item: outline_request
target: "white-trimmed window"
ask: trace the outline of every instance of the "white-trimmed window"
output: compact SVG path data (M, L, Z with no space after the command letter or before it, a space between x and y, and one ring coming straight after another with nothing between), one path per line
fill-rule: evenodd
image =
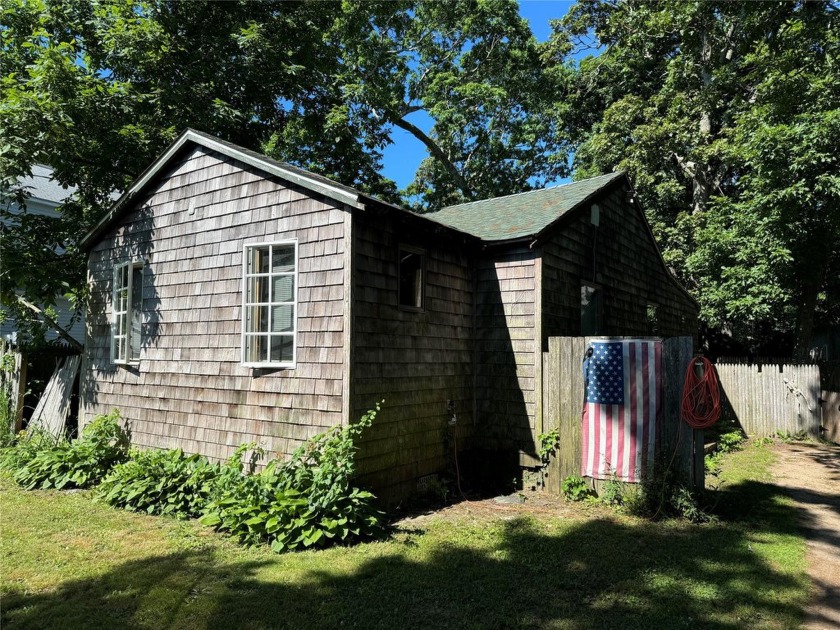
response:
M297 240L245 245L243 255L244 264L242 342L242 361L244 365L254 367L294 367L296 358L297 270Z
M402 309L422 311L424 307L424 281L425 251L419 248L403 245L399 246L399 304Z
M111 356L114 363L125 364L139 361L140 355L142 319L143 267L142 262L129 262L120 264L115 267L113 290L113 300L111 346Z

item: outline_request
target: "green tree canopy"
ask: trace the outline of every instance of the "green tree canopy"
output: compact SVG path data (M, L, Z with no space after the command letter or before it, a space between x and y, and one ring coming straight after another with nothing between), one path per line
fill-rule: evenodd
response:
M836 323L836 283L840 229L840 189L837 146L840 109L840 69L838 65L838 11L832 2L653 2L628 0L611 2L579 2L562 21L556 22L547 57L555 67L567 67L568 55L578 41L592 36L601 53L581 61L578 73L554 82L555 93L581 114L574 121L581 142L576 153L576 175L581 176L622 169L630 174L669 262L700 301L704 321L758 347L770 333L795 332L797 353L806 352L815 319Z
M380 175L382 151L395 127L408 130L430 151L408 193L419 207L433 208L452 201L521 191L565 171L567 147L557 139L542 88L536 43L513 0L460 0L449 3L415 1L387 2L178 2L156 0L9 0L0 7L0 180L5 199L25 200L16 183L38 162L51 165L59 182L79 189L73 201L62 206L60 220L48 222L4 214L2 302L21 316L20 297L34 304L49 304L57 293L78 293L83 285L85 260L75 244L103 213L114 191L124 189L184 127L191 126L350 184L391 201L400 199L394 183ZM430 120L430 130L412 120L422 111Z

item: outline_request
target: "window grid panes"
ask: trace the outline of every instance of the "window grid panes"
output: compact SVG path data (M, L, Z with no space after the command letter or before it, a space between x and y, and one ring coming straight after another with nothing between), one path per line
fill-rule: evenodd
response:
M142 264L126 263L116 267L115 273L113 299L112 348L112 355L114 363L125 363L139 359L140 353L142 318Z
M295 360L296 275L295 270L296 251L294 243L246 246L243 348L243 361L247 364L292 365Z

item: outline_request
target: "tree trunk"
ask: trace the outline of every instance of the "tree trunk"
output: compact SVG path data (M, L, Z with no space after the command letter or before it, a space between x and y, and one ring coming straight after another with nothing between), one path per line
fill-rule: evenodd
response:
M809 358L810 354L816 303L821 283L809 282L803 289L797 319L797 325L793 357L800 360Z
M823 255L820 262L816 261L814 265L802 271L800 275L803 279L801 292L799 298L799 303L795 341L793 356L797 359L808 359L810 354L817 300L822 287L829 259L828 255Z

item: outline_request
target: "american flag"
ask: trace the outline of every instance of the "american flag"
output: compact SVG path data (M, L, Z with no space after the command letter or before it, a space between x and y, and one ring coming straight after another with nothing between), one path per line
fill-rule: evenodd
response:
M600 479L616 478L628 482L638 482L654 458L658 428L660 424L661 394L661 342L646 340L625 340L621 341L597 341L591 343L592 354L584 363L586 394L582 426L582 475Z

